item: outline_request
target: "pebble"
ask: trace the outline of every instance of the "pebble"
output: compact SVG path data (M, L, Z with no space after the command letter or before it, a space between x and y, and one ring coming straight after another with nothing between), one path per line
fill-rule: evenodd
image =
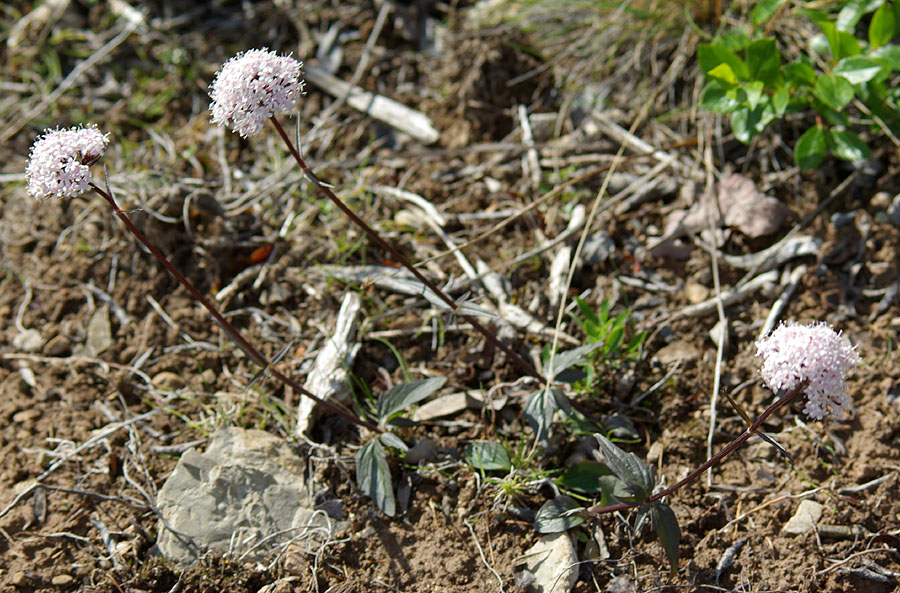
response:
M57 587L67 587L73 584L76 580L71 575L65 574L55 575L51 580L51 584Z
M655 357L663 364L667 365L682 360L689 361L699 357L699 351L691 344L682 340L676 340L657 351Z
M786 524L782 528L782 533L789 535L800 535L811 531L822 516L824 509L824 505L811 500L802 500L799 505L796 512Z
M16 587L23 587L29 584L28 578L23 571L14 572L10 577L9 583Z
M59 357L66 356L71 353L71 349L72 345L69 339L61 335L56 335L48 341L44 347L44 355L52 357Z
M696 304L704 301L709 297L710 291L706 286L692 281L689 281L685 283L684 292L686 299L692 304Z
M883 210L888 208L890 206L892 198L890 194L884 191L880 191L875 193L871 198L869 204L875 209Z

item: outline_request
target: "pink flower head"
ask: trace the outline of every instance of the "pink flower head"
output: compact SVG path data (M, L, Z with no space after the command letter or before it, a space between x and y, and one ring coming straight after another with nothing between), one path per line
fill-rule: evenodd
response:
M267 119L276 115L291 113L304 89L304 82L301 78L303 63L289 56L280 56L263 48L239 53L224 64L210 87L212 121L219 125L226 125L244 137L257 134Z
M844 376L858 365L859 357L847 339L824 323L805 325L790 322L781 325L765 338L757 341L757 356L763 356L762 377L771 390L780 394L789 391L806 379L809 383L806 389L807 399L805 411L811 418L820 419L829 414L840 416L851 404Z
M98 161L108 145L108 134L103 134L94 126L79 126L66 129L45 130L44 134L37 138L31 149L29 160L26 168L27 190L34 198L57 197L74 197L87 190L91 179L90 166Z

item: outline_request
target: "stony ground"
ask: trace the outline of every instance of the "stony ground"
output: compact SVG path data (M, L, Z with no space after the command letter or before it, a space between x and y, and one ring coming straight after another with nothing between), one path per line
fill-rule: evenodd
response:
M443 235L504 280L506 302L531 313L526 328L495 319L491 327L515 350L536 363L553 339L561 272L552 264L589 229L567 297L579 296L596 309L605 298L649 335L637 360L599 366L596 379L572 396L592 418L626 418L639 437L624 447L649 461L671 485L705 459L711 400L717 384L753 416L769 405L771 394L759 384L754 344L774 306L783 320L827 321L845 332L864 361L849 383L856 410L840 420L808 421L799 407L779 412L764 427L793 456L793 466L763 441L752 441L710 474L670 499L682 529L679 570L672 576L655 536L625 515L605 516L570 531L580 562L574 591L893 591L900 575L898 370L898 233L893 197L900 192L897 149L884 138L864 167L832 162L808 175L793 169L787 149L802 129L789 122L748 148L730 138L726 124L692 108L701 86L693 56L700 36L670 14L602 16L586 23L563 11L544 18L558 29L516 27L454 3L382 4L309 2L207 3L181 13L169 3L145 3L140 17L118 3L12 2L3 13L2 181L0 307L0 585L3 591L469 591L522 590L521 556L536 541L533 514L552 495L559 470L597 450L591 438L558 423L549 450L536 449L522 414L521 370L461 321L369 280L342 281L340 272L361 264L396 265L317 193L294 167L272 129L246 141L210 125L206 89L220 64L237 51L266 44L427 115L441 137L427 146L311 84L298 114L304 151L314 168L353 207L440 282L467 276L440 233L426 223L420 207L380 188L399 188L422 197L443 216ZM304 438L294 433L298 395L265 378L122 227L99 197L40 202L28 198L21 175L31 142L43 128L92 121L113 135L102 175L137 223L267 356L279 356L279 369L302 382L333 326L344 293L362 295L361 348L351 373L358 402L409 377L446 376L442 395L464 391L501 393L497 406L456 410L400 432L407 444L433 440L436 453L418 465L391 463L410 496L396 518L384 517L353 483L360 431L341 419L324 416ZM337 502L347 530L334 541L282 547L256 563L214 553L184 572L156 555L155 497L182 454L225 426L262 429L286 440L303 461L321 499ZM471 469L460 453L473 439L500 439L513 454L518 474L485 476ZM743 431L742 419L720 398L713 440L715 450ZM823 513L815 528L794 536L783 531L802 501L815 501ZM748 262L746 256L789 244L806 246L796 255ZM569 315L562 317L563 348L583 342L585 335ZM474 281L466 292L475 303L495 307L499 298ZM729 328L719 364L710 331L720 322ZM740 204L722 225L704 215L717 196L721 211ZM700 223L672 233L672 221L688 209ZM711 301L718 289L736 294L720 312ZM714 28L707 15L696 13L698 27Z

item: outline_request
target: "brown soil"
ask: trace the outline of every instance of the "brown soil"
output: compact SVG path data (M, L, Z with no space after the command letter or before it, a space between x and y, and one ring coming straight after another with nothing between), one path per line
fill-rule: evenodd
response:
M313 550L288 548L267 567L212 555L181 573L153 553L158 521L150 503L184 449L226 423L261 428L289 438L296 396L272 380L252 382L258 371L94 197L37 202L28 198L22 182L2 186L0 321L0 590L5 591L290 591L518 591L514 561L539 538L527 517L554 493L548 485L528 485L506 495L460 460L460 452L472 438L499 438L512 448L532 442L517 392L497 415L469 412L400 433L410 443L427 436L438 444L438 461L420 467L392 466L412 487L408 508L395 520L380 514L352 483L359 433L341 419L323 418L309 442L293 440L327 497L339 499L351 528L345 539ZM301 381L349 289L364 294L368 333L396 330L389 340L412 370L447 376L451 390L487 388L521 377L519 369L472 331L447 330L433 345L428 304L366 286L349 286L314 271L319 264L383 263L387 257L294 176L291 187L261 189L253 204L220 217L207 203L230 203L248 188L241 179L261 180L289 165L271 130L246 142L226 132L222 158L207 121L205 88L220 63L236 51L261 44L312 55L322 34L340 19L348 32L340 78L351 79L378 12L366 3L304 3L296 10L261 1L249 13L211 3L179 17L168 3L147 3L149 30L139 29L51 105L44 105L1 149L5 175L23 172L29 145L41 128L90 120L114 134L106 162L113 186L136 222L203 291L213 295L251 265L257 247L275 245L275 257L259 285L254 273L224 305L236 324L269 357L291 347L280 367ZM711 487L702 479L671 497L682 530L680 567L671 576L662 549L649 529L634 533L632 517L608 515L574 530L582 563L575 591L896 591L900 569L900 431L896 349L900 303L878 304L898 281L898 230L885 216L885 195L897 195L898 153L887 143L875 152L876 176L833 163L817 174L784 176L770 164L791 158L764 137L753 152L726 140L718 171L734 165L796 214L775 236L748 240L735 231L721 249L736 256L768 248L801 219L816 213L802 231L825 240L781 318L829 322L845 331L865 361L849 382L856 409L843 420L807 421L797 406L768 421L765 428L793 457L793 467L765 442L753 441L714 470ZM506 26L473 32L458 24L464 13L437 3L429 15L458 23L436 57L418 49L416 8L399 5L380 33L359 84L427 113L443 136L426 149L343 105L304 148L319 174L406 252L421 260L445 249L429 228L408 226L404 203L351 189L372 184L394 185L425 197L451 219L446 229L461 244L498 222L464 217L468 214L523 208L551 189L552 150L541 150L545 186L534 189L524 175L516 107L523 103L531 113L559 113L575 83L564 72L587 72L562 59L549 68L530 38ZM629 417L643 438L628 449L653 459L659 476L671 485L704 460L717 348L708 337L717 314L669 320L689 303L684 281L712 287L709 254L695 247L685 261L652 257L644 248L664 226L666 213L691 201L671 190L599 223L617 245L609 260L579 270L571 294L589 290L594 307L607 295L632 308L638 327L652 332L641 361L610 372L576 399L597 418L616 413ZM704 113L652 120L690 103L697 76L692 57L698 39L657 32L645 45L623 44L611 70L610 114L627 129L646 103L650 116L635 134L699 167L703 160L689 141L712 126ZM508 261L564 231L572 203L590 205L604 174L598 171L466 250L509 280L512 299L552 326L556 314L545 295L551 250L509 267ZM59 57L63 76L99 46L58 39L36 29L16 49L4 46L5 80L26 82L16 104L4 101L0 115L4 130L19 123L44 87L25 74L40 72L43 51ZM727 391L758 375L753 343L780 289L759 292L726 308L731 330L721 385ZM376 395L403 378L394 352L365 333L354 375ZM599 134L562 150L563 173L573 179L615 154L619 144ZM113 36L118 22L99 5L72 4L50 29ZM655 352L678 339L694 347L695 355L637 407L627 403L667 375ZM804 497L826 505L819 532L790 538L780 530ZM553 449L530 462L533 469L558 470L578 448L577 439L557 425ZM300 114L304 133L333 100L311 87ZM743 431L742 420L721 402L715 448ZM736 395L752 416L770 404L771 393L756 383ZM549 340L518 332L509 341L522 355L533 356ZM641 174L656 162L628 150L620 171ZM438 279L462 275L450 256L424 268ZM618 281L619 274L677 287L674 292L650 290ZM588 538L600 527L609 554L589 557ZM230 191L222 186L221 159L239 172ZM722 285L733 287L745 272L722 265ZM171 92L161 111L138 93ZM625 76L634 50L648 72ZM277 235L289 209L298 216L287 236ZM716 574L724 554L741 540L730 567ZM41 341L29 350L18 337L31 328ZM563 112L561 131L567 133L579 126L571 112ZM853 211L855 221L838 229L832 215ZM187 235L181 204L193 193ZM167 139L150 141L149 129L165 131ZM580 338L578 327L567 320L562 329ZM668 71L680 53L690 60ZM3 31L18 20L4 13ZM166 51L186 51L181 63Z

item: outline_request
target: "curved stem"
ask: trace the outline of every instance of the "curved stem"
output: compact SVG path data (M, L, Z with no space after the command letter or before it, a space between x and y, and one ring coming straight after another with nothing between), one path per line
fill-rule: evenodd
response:
M727 445L719 452L674 485L651 496L646 500L639 503L621 503L588 509L588 512L597 515L640 507L651 503L670 495L679 489L693 481L709 468L718 463L738 448L758 431L763 422L777 410L794 399L803 392L808 385L808 381L804 381L784 396L779 399L762 412L755 422L733 441Z
M502 342L489 330L477 321L470 315L460 310L455 301L411 264L398 250L382 238L378 233L356 214L324 183L318 179L310 169L277 120L273 117L271 121L301 169L319 190L355 224L361 229L376 243L386 251L399 263L412 273L414 277L429 289L455 313L467 322L477 331L493 346L501 350L509 357L527 374L539 380L543 383L547 383L547 379L538 372L535 367L508 346Z
M164 255L132 222L125 212L120 209L112 195L92 183L90 183L92 190L108 202L116 215L133 235L141 242L169 273L185 287L194 299L204 306L218 324L228 335L247 355L252 361L263 367L274 377L297 392L313 400L323 407L357 425L379 433L382 432L380 428L369 422L361 419L342 407L314 395L291 378L274 368L266 357L245 339L242 335L217 309Z

